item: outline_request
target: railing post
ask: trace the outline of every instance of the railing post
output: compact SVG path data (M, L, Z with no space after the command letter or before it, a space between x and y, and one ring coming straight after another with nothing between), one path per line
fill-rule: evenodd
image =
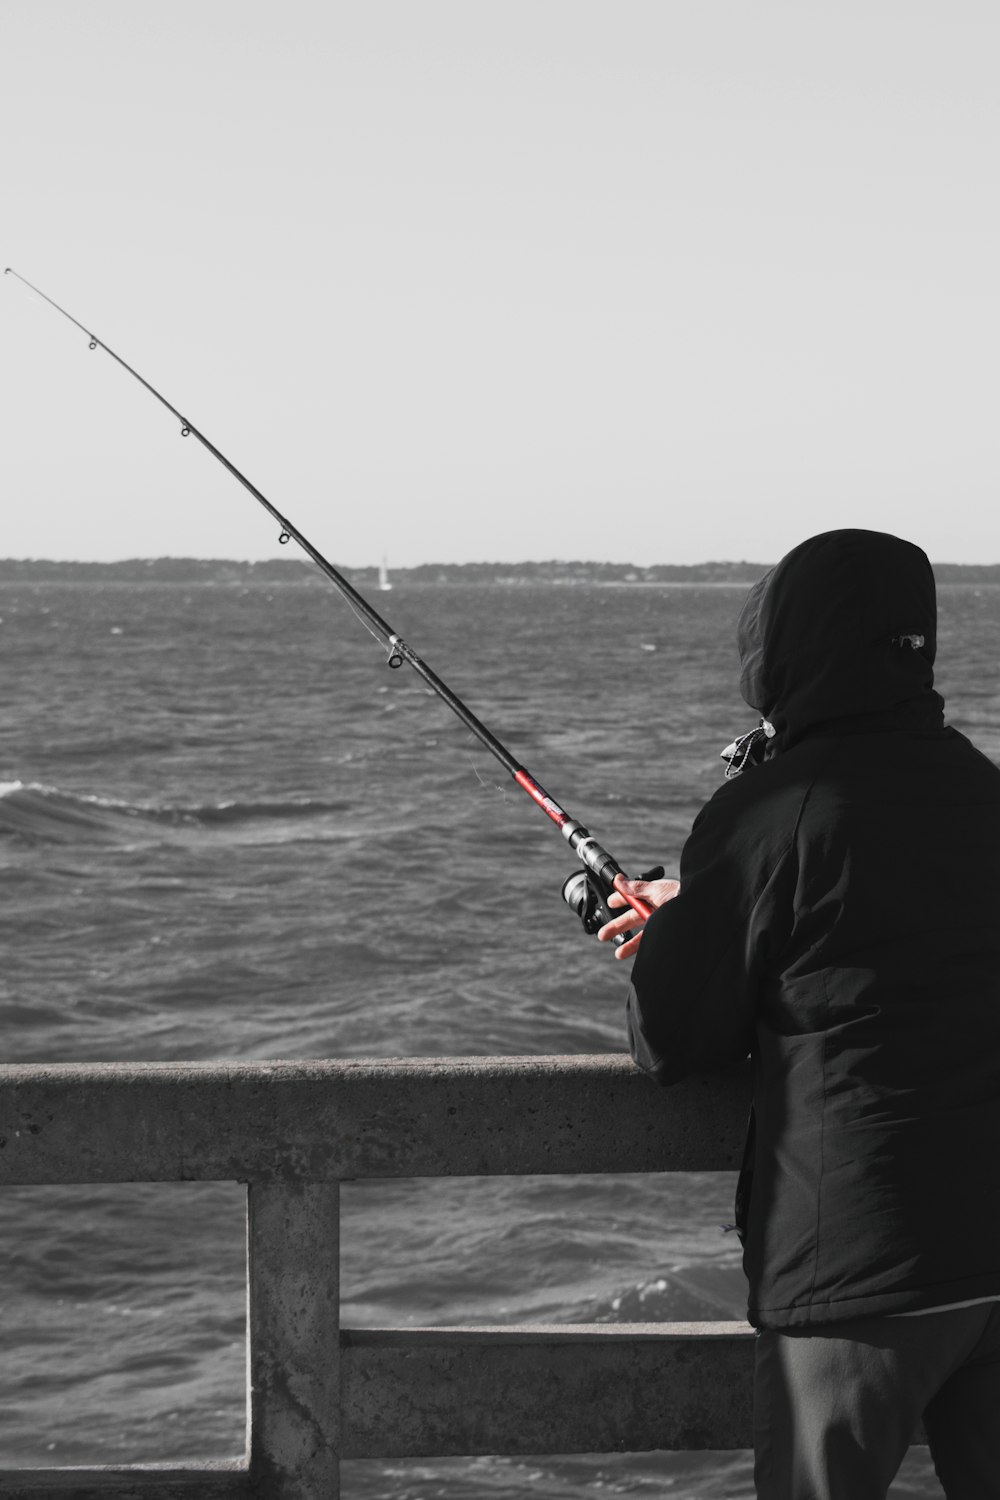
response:
M339 1333L339 1184L287 1180L251 1184L248 1196L248 1412L250 1477L255 1493L270 1500L336 1500L339 1495L340 1420Z

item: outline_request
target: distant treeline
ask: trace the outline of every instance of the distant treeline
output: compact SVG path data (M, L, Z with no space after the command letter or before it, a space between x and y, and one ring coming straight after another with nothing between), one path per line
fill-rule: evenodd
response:
M429 564L392 570L392 581L401 584L453 583L458 584L604 583L611 584L704 583L752 584L771 564L742 561L641 567L634 564L552 561L505 563ZM158 582L245 584L256 581L272 584L308 584L324 582L322 573L308 559L291 557L255 562L177 558L137 559L109 563L55 561L39 559L0 559L0 581ZM939 582L1000 583L1000 565L935 563L933 568ZM344 576L361 589L378 583L378 567L353 567L337 564Z

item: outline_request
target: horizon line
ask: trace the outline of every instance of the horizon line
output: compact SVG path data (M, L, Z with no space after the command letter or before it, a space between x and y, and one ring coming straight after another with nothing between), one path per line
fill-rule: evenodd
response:
M776 562L745 558L707 558L694 562L659 562L639 563L595 558L548 557L544 558L521 558L515 561L482 559L453 562L434 560L423 562L394 564L387 570L398 574L423 568L455 569L488 567L513 569L542 566L620 568L638 572L662 568L688 569L718 567L766 569L775 566ZM136 554L125 558L105 559L62 558L38 556L0 557L0 567L6 564L19 564L88 567L121 567L138 564L185 563L202 566L217 565L244 567L269 566L274 564L316 567L309 555L276 556L254 559L222 556L200 557L189 554L163 553L149 556ZM1000 562L962 562L944 558L930 559L931 565L961 568L1000 568ZM383 560L362 563L338 562L336 567L379 572Z

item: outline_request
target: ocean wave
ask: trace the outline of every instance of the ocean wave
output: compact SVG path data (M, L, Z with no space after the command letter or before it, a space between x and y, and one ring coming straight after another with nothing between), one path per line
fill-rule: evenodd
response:
M589 1310L589 1319L595 1322L626 1322L743 1321L746 1313L746 1281L741 1268L735 1264L677 1264L662 1270L654 1277L625 1288L608 1298L600 1298Z
M190 830L236 827L265 820L307 820L346 810L344 802L303 799L225 802L198 805L140 804L113 798L68 792L52 786L16 781L0 784L0 834L20 838L30 842L134 842L137 836L155 839Z

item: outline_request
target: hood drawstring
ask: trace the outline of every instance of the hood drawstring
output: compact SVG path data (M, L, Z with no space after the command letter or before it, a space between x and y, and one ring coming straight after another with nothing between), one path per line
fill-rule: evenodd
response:
M721 752L721 756L727 763L725 774L725 779L731 779L739 775L750 765L759 764L764 758L768 743L776 733L774 726L762 717L757 727L739 737Z

